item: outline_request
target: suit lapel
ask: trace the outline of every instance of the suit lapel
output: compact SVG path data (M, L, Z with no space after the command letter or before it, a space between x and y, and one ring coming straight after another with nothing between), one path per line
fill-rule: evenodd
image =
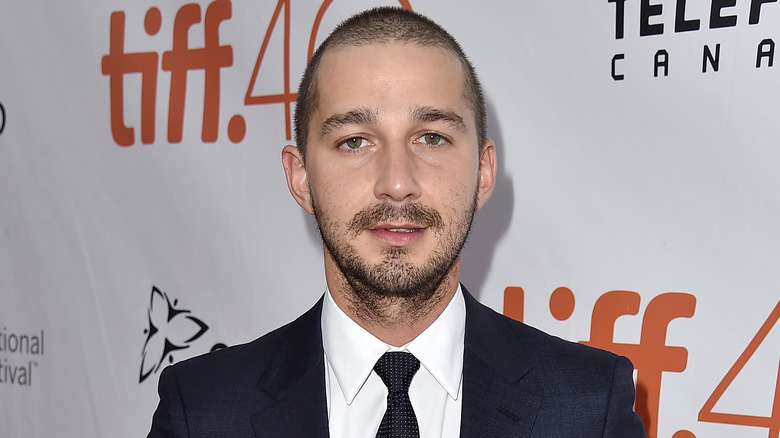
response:
M461 438L510 436L515 437L529 437L542 400L538 390L532 363L524 353L529 351L506 326L506 322L491 310L480 304L463 288L466 305L463 398L461 425ZM252 417L252 424L257 438L325 438L329 436L321 326L322 299L313 308L285 328L275 352L258 383L258 388L262 395L259 409Z
M486 437L529 437L542 400L535 386L533 364L524 353L527 352L513 333L505 326L505 321L488 308L480 304L463 288L466 304L466 327L465 338L463 392L461 427L461 438Z
M269 364L258 383L258 387L265 395L259 411L252 416L252 424L257 438L265 438L328 437L328 425L323 352L320 320L321 316L322 299L313 308L287 327Z

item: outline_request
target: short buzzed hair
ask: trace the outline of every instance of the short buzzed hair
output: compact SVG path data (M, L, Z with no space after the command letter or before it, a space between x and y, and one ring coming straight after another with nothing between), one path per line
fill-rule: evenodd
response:
M371 44L406 43L426 47L435 47L440 48L453 55L459 60L462 67L464 82L463 93L475 116L475 123L479 152L486 142L486 113L483 92L474 68L455 39L443 28L425 16L412 11L396 7L378 7L355 15L339 24L318 48L314 53L305 70L298 91L294 118L295 140L305 162L309 124L318 104L318 92L317 88L319 68L323 55L334 48L346 46L358 47Z

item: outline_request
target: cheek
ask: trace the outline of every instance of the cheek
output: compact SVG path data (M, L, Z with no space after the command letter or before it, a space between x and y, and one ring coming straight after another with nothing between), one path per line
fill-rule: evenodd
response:
M477 189L478 183L478 176L474 166L459 166L443 167L441 172L437 172L436 178L432 178L430 187L431 193L436 193L443 203L453 203L452 207L456 208L465 201L470 203Z
M334 219L342 221L351 219L360 209L365 207L365 197L370 185L364 180L360 180L349 172L333 172L326 175L321 174L315 175L310 180L310 187L318 207L334 217Z
M436 192L431 194L431 199L436 205L430 205L441 213L447 223L452 224L461 220L468 210L473 210L474 196L476 192L476 179L472 179L464 180L464 178L443 177L433 186Z

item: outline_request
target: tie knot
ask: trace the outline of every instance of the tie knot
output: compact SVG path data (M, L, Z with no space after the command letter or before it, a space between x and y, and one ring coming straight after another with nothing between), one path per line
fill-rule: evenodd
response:
M415 356L407 352L387 352L380 357L375 366L374 369L386 385L390 393L407 393L413 377L420 367L420 362Z

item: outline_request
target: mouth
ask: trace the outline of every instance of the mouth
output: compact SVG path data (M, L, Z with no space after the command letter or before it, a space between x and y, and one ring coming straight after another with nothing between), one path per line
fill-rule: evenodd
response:
M416 235L428 229L442 229L444 225L440 214L434 209L417 204L408 204L401 207L396 207L386 204L379 204L361 211L348 223L348 230L354 237L365 230L374 233L382 232L391 235Z
M406 224L401 225L391 224L381 224L366 230L372 235L385 244L398 247L411 245L419 241L422 237L426 228L414 225Z
M370 230L376 230L392 232L405 233L410 233L419 231L428 227L423 224L418 223L415 221L384 221L367 228Z

